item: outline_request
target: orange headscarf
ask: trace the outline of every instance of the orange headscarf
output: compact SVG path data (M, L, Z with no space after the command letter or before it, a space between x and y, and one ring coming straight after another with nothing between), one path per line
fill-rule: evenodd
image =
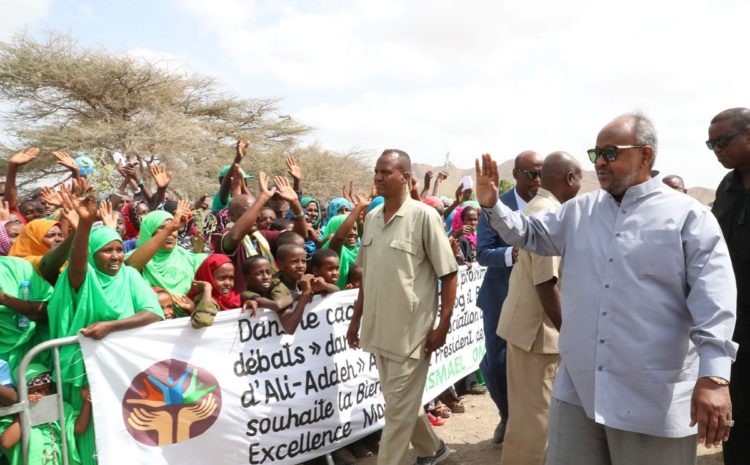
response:
M59 224L58 222L46 219L37 219L27 223L11 248L8 254L10 256L22 257L31 263L38 272L38 266L44 254L50 249L42 240L52 227Z

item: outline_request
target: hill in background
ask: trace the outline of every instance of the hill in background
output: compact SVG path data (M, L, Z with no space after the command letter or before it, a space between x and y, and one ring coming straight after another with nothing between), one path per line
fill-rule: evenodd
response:
M453 198L459 182L462 177L467 176L474 178L475 174L474 168L461 168L451 165L446 168L417 163L413 163L413 171L419 182L421 189L424 178L424 174L428 171L433 171L436 175L439 170L448 171L449 177L440 185L439 195ZM688 189L688 194L695 198L702 203L708 205L715 199L715 190L703 187L692 187ZM599 183L594 170L584 170L580 193L590 192L599 189ZM514 160L508 160L498 165L501 179L505 179L514 182L512 174Z

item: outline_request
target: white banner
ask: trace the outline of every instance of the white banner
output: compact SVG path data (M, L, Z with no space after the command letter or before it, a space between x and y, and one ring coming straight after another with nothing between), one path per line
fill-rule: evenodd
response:
M238 310L220 312L213 326L195 331L187 319L165 321L142 328L110 334L100 342L80 337L91 388L99 464L118 465L124 460L137 464L219 463L224 464L295 464L332 451L382 427L384 406L373 355L348 348L346 333L358 291L342 291L323 299L317 298L306 309L302 322L294 335L285 335L274 312L260 310L255 318ZM461 269L452 325L446 345L433 354L424 399L434 398L454 382L475 371L484 352L481 312L474 304L485 270L477 265L471 270Z

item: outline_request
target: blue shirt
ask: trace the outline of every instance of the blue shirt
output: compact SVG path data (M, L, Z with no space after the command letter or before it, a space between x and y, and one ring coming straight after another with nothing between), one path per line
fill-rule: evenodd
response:
M582 406L590 419L613 428L664 437L683 437L696 433L696 427L689 427L692 389L699 377L716 376L729 380L731 364L736 355L737 345L731 341L736 315L736 287L727 247L717 221L707 208L688 196L670 189L657 177L627 190L620 204L609 194L601 190L574 198L557 210L541 212L529 218L498 203L491 209L485 209L491 225L506 241L538 255L561 255L563 264L561 297L563 322L559 340L561 362L553 394L556 399Z
M4 360L0 359L0 385L8 387L13 388L14 386L10 370L8 363Z

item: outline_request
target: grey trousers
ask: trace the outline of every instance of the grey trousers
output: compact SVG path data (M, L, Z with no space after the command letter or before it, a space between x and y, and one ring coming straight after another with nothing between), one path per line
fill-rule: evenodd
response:
M546 465L695 465L697 450L696 435L680 438L666 438L615 429L599 424L587 417L582 407L570 404L553 398L550 410L548 447Z

